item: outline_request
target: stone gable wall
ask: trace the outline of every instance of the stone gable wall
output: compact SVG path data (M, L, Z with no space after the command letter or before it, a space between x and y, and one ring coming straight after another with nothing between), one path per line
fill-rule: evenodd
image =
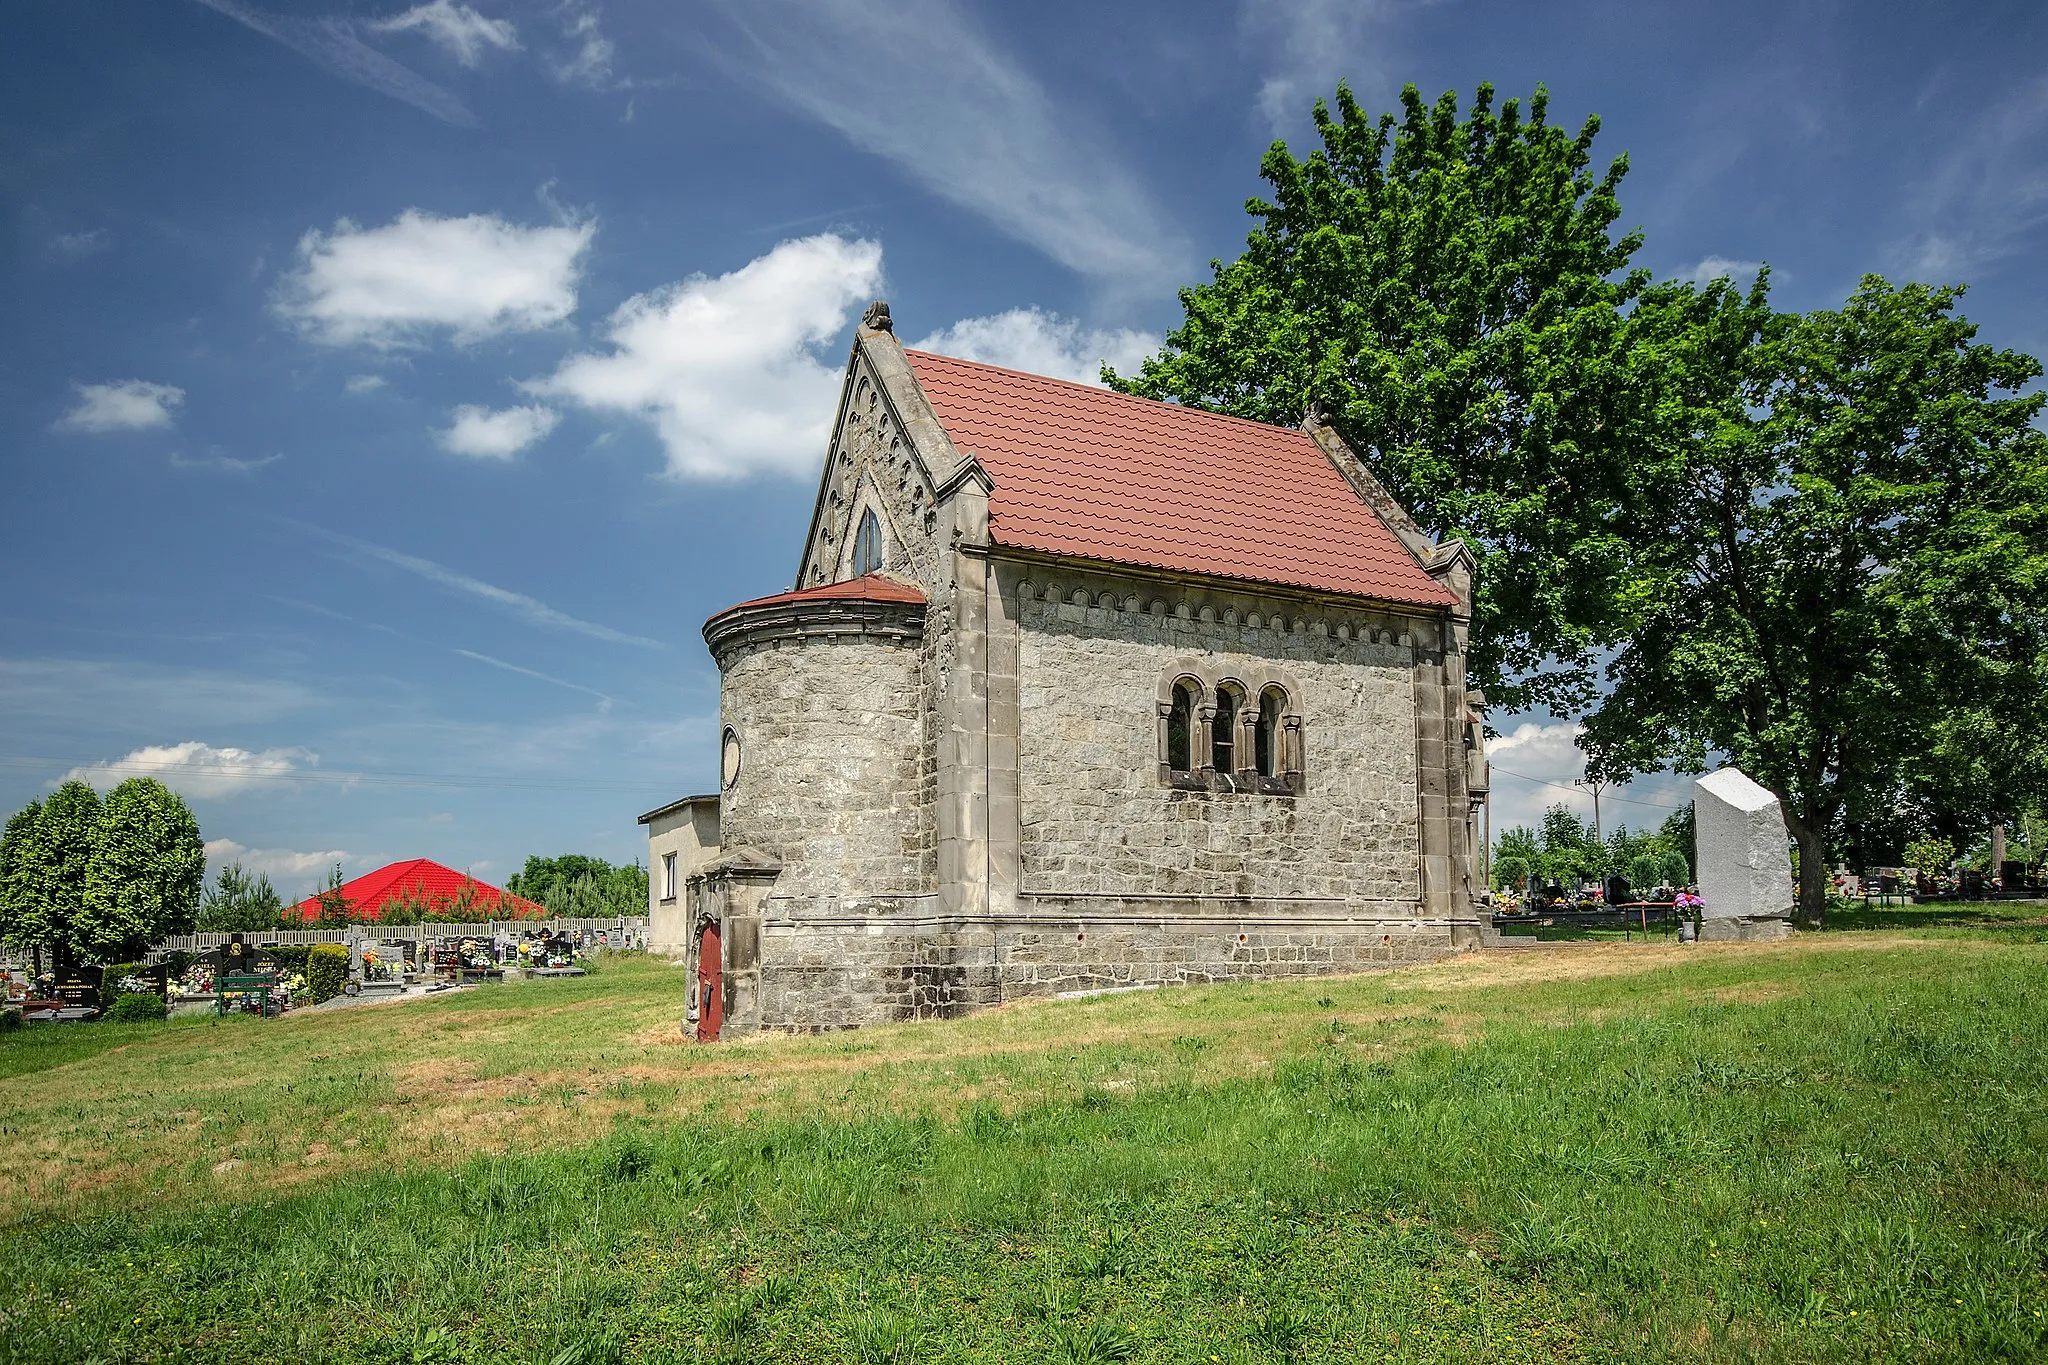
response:
M932 487L924 466L864 356L852 364L846 401L829 455L812 540L802 560L803 588L834 582L849 576L850 557L861 511L872 506L885 535L885 572L922 586L929 595L937 592L948 572Z
M773 896L865 897L929 893L934 876L928 742L923 703L923 650L918 643L863 636L819 636L747 650L726 663L721 686L721 721L740 736L743 756L739 779L721 797L720 836L724 848L754 847L783 863Z
M1021 809L1021 893L1029 899L1089 895L1327 899L1384 911L1413 908L1418 901L1415 636L1428 622L1269 597L1165 588L1097 573L1028 577L1015 569L1004 595L1014 598L1020 640L1018 778ZM1294 704L1303 717L1305 791L1298 796L1172 790L1159 779L1157 709L1161 683L1187 658L1210 676L1284 671L1301 691Z

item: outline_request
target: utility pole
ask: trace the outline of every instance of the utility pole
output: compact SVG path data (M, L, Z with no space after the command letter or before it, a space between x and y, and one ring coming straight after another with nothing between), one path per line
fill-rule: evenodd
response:
M1600 796L1608 782L1604 779L1582 778L1574 780L1574 785L1592 790L1594 804L1594 828L1596 842L1604 842L1601 825L1600 808Z

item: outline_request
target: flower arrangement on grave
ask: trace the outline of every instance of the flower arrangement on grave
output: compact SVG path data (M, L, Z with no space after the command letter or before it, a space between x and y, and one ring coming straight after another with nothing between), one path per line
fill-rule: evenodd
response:
M366 980L389 980L393 973L390 965L383 960L375 947L365 947L361 954L364 967L364 976Z
M189 995L204 995L213 993L215 987L214 974L209 964L194 962L181 976L182 993Z
M469 966L478 969L489 969L497 965L488 954L480 952L471 953L467 960Z
M131 975L122 975L117 984L118 992L122 994L155 994L155 983L148 978Z

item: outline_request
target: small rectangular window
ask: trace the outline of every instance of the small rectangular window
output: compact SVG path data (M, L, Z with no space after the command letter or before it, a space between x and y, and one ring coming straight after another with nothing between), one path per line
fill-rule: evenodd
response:
M663 876L662 880L663 890L662 900L674 900L676 896L676 885L677 855L673 851L663 855Z

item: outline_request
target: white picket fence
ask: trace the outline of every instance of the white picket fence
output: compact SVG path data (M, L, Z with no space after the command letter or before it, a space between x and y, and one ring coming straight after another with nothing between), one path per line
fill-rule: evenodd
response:
M344 943L360 939L421 943L448 938L517 939L523 933L548 929L553 936L566 935L580 941L584 934L606 934L609 946L645 945L650 925L648 916L633 917L570 917L465 923L439 922L405 925L361 923L342 928L248 931L240 935L250 947ZM199 952L225 946L235 936L230 932L210 932L166 937L151 950L152 959L172 951Z

